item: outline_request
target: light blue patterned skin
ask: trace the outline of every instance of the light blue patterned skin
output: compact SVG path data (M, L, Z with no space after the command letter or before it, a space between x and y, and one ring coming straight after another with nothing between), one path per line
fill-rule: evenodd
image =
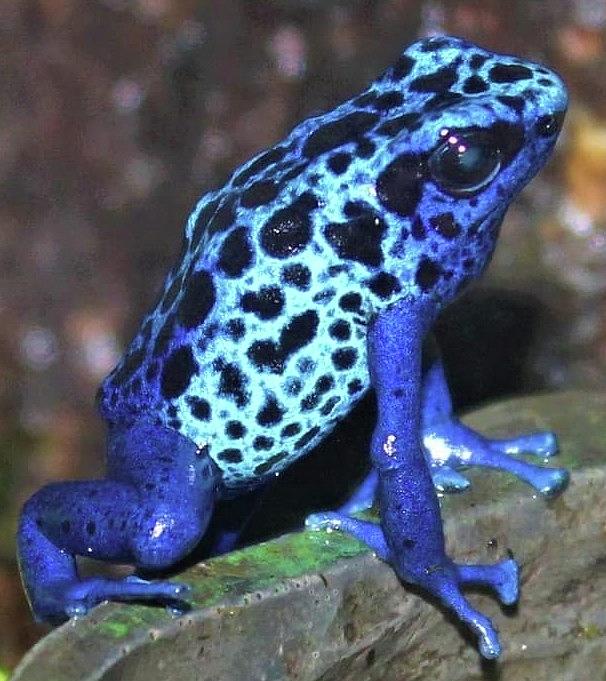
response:
M410 469L446 490L463 489L468 483L456 469L474 464L508 469L547 495L561 490L567 482L565 471L534 467L507 456L522 450L548 456L556 451L553 434L543 433L495 443L467 430L454 418L441 365L427 335L438 312L485 269L495 246L499 227L509 203L543 165L555 143L567 104L566 88L556 74L544 67L512 57L496 55L457 38L441 37L417 41L366 91L327 113L302 122L283 141L238 169L223 188L203 196L187 222L181 255L154 310L147 315L124 357L99 390L99 407L109 426L108 479L99 483L63 483L43 489L26 504L19 538L23 578L37 616L53 621L84 610L103 598L177 598L181 592L168 583L96 582L90 589L53 551L130 562L146 568L166 567L188 552L204 533L216 499L256 488L315 447L355 405L373 383L377 393L381 423L399 424L388 439L372 446L373 473L341 514L317 514L307 523L312 527L336 526L364 539L394 566L402 578L438 593L393 555L400 521L389 521L398 494L387 481L401 442L424 442L425 450ZM369 505L378 490L384 523L380 539L345 514ZM413 498L436 517L416 532L427 533L440 543L441 529L434 490L425 488ZM479 633L482 654L497 656L498 640L451 600L447 603ZM517 596L517 568L505 561L505 601ZM399 359L407 378L391 386L390 366ZM389 405L417 405L405 423ZM391 356L393 335L402 336L403 357ZM71 586L50 587L57 570ZM424 549L415 566L435 555L434 548ZM425 337L425 367L420 369L420 347ZM43 567L32 566L43 551L48 558ZM459 574L450 581L483 581Z

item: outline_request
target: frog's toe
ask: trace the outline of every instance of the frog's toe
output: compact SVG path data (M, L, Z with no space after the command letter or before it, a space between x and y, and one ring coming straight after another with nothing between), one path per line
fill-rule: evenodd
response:
M337 530L341 529L342 522L340 514L335 512L317 512L307 516L305 520L305 525L307 529L318 531L326 529Z
M471 484L469 480L455 470L447 466L432 466L431 470L434 486L438 491L446 493L459 493L464 491L469 488Z
M510 455L527 454L543 458L548 458L558 454L558 445L557 438L554 432L550 431L539 432L526 434L509 439L495 440L490 440L491 447L502 453Z
M557 495L564 491L568 485L570 480L570 474L568 470L561 468L554 468L550 469L541 469L545 471L545 473L540 483L541 486L537 488L542 495L546 497L552 497Z

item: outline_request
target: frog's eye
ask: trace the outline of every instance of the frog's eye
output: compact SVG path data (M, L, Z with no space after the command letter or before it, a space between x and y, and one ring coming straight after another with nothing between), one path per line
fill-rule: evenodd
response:
M501 167L501 153L491 137L486 131L478 131L461 134L444 130L441 134L444 140L429 158L429 170L435 182L446 192L457 195L468 195L478 192L491 182L498 173Z

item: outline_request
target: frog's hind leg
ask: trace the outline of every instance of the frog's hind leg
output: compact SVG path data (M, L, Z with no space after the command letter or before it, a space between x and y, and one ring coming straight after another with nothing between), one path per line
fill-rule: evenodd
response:
M215 490L218 484L216 469L206 453L176 431L146 423L140 423L128 428L110 429L108 455L108 479L59 483L48 485L35 494L24 506L18 536L20 571L34 613L38 620L58 623L73 615L82 614L102 600L150 600L172 605L185 602L187 586L166 582L146 581L133 576L120 580L101 578L79 579L75 557L80 555L111 562L129 563L148 570L166 569L188 553L204 534L213 509Z

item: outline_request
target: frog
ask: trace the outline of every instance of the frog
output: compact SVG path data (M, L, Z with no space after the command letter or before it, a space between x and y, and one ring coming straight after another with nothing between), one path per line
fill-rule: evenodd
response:
M505 605L518 601L519 565L511 555L491 565L458 564L446 554L438 493L464 490L470 483L461 471L473 465L510 472L547 497L560 493L570 480L566 469L545 465L559 447L552 431L527 433L507 439L490 439L464 425L456 416L432 327L442 309L483 272L490 261L507 207L550 157L567 109L567 90L559 74L545 66L512 56L497 54L458 37L442 35L417 40L364 91L330 111L302 121L281 141L236 169L223 187L203 195L186 222L181 252L153 309L145 317L120 362L101 384L96 402L107 427L106 476L102 479L50 483L34 494L23 506L18 533L19 566L34 617L55 624L85 613L101 601L140 601L174 605L188 600L188 585L147 578L175 566L201 542L220 500L243 498L261 489L295 461L311 452L370 390L374 394L378 413L370 445L370 472L346 503L334 511L319 511L306 518L308 531L338 530L359 539L392 566L401 581L438 600L475 634L482 657L497 658L502 648L492 620L473 607L462 592L469 585L484 585ZM121 579L79 576L76 556L132 565L138 572ZM230 550L239 532L226 528L214 553ZM357 515L374 504L379 508L379 523ZM540 465L516 456L522 452L542 458Z

